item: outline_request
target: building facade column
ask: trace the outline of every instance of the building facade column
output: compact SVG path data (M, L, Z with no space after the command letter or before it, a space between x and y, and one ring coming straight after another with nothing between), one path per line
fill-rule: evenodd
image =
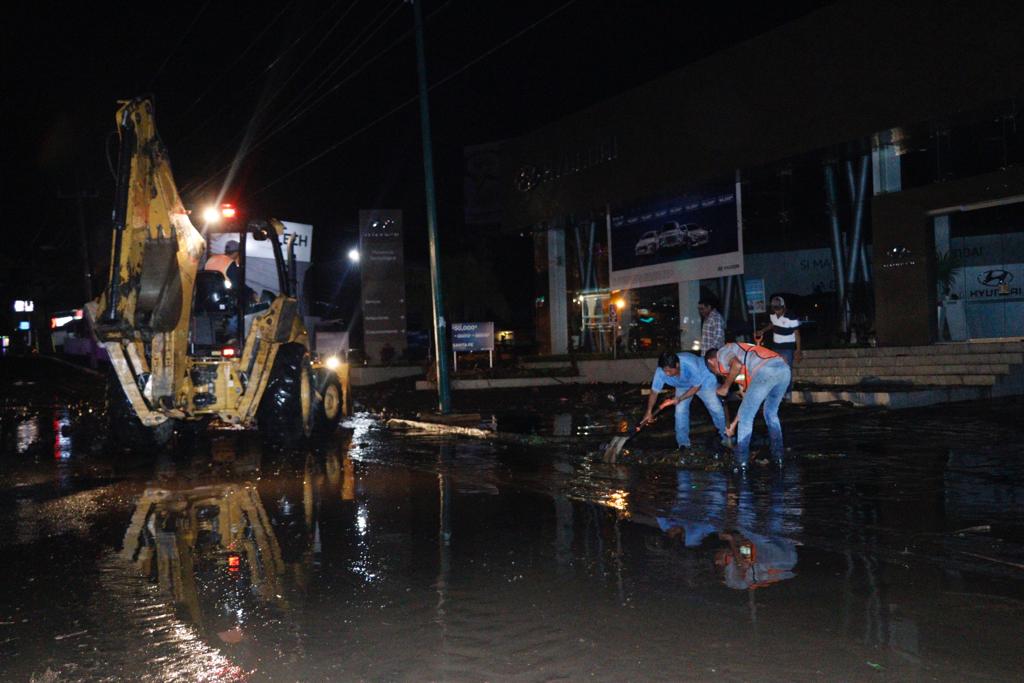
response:
M548 294L548 302L550 345L550 353L555 355L568 353L568 302L566 278L566 249L564 229L556 228L547 230Z
M701 319L697 307L700 297L700 280L695 280L678 282L680 349L684 351L694 350L695 342L699 342L701 334Z

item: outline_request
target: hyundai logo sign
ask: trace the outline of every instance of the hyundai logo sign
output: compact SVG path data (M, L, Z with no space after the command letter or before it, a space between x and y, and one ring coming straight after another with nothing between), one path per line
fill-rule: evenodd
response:
M1013 274L1005 269L992 269L978 274L977 279L979 284L988 287L997 287L1009 284L1013 279Z

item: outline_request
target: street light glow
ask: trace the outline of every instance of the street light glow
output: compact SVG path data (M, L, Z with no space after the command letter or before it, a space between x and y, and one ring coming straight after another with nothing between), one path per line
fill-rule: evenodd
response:
M348 251L347 257L350 261L357 264L360 260L360 253L357 248L353 248Z

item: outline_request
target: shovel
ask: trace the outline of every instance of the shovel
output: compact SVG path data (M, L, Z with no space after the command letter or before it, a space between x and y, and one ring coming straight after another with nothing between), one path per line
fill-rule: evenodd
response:
M648 426L654 423L663 412L670 406L674 407L675 403L671 398L662 403L654 413L649 421L645 422L641 421L636 425L625 435L621 435L613 437L606 448L602 456L602 461L606 463L615 463L626 444Z

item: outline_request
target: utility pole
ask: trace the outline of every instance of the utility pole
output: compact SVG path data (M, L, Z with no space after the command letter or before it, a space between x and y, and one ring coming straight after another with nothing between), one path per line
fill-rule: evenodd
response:
M90 301L93 297L91 263L88 250L87 234L85 216L84 200L97 198L96 191L78 191L73 193L58 193L58 199L75 199L77 206L78 238L83 282L83 292L84 296L83 303Z
M439 397L439 412L444 415L451 412L447 346L447 327L444 314L440 259L437 231L437 218L433 168L430 120L421 4L423 0L410 0L413 7L417 56L420 113L424 168L431 279L433 298L433 320L435 343L435 358Z
M84 203L86 199L93 199L97 197L97 192L80 190L70 194L58 193L59 199L76 199L79 245L79 250L81 262L83 292L84 296L83 305L92 300L93 296L91 260L89 255ZM95 370L97 366L97 362L95 353L89 353L89 359L90 367Z

